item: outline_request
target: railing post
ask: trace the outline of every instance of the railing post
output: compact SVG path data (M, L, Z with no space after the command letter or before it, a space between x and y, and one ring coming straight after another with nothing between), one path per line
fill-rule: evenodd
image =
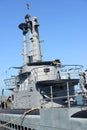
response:
M53 104L53 93L52 86L50 86L51 96L51 101Z
M69 93L69 82L67 80L67 98L68 104L68 108L70 108L70 104Z

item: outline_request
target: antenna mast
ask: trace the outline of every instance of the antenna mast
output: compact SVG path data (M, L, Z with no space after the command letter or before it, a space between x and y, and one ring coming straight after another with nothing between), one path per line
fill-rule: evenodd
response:
M28 11L30 6L30 5L28 3L26 4Z
M25 17L25 22L20 24L19 27L22 31L23 33L23 46L24 46L23 48L24 52L23 50L24 61L24 65L27 65L27 63L40 62L42 61L42 59L40 47L40 42L39 37L38 26L39 26L38 22L37 17L33 17L32 19L28 13ZM29 54L28 56L27 47L27 32L29 35L28 39L29 37ZM26 4L28 11L29 9L29 4Z

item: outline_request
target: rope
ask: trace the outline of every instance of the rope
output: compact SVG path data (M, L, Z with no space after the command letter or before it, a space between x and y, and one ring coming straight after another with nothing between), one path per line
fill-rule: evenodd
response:
M17 120L22 117L24 117L29 113L35 110L40 109L38 108L33 108L31 109L30 109L24 112L22 116L21 114L21 116L7 122L7 123L0 125L0 127L4 127L9 124Z
M33 108L28 110L24 112L21 116L9 121L9 122L6 123L2 125L0 125L0 127L4 127L9 124L22 117L24 118L26 115L34 110L40 109L38 106L37 108ZM53 127L42 125L39 124L39 126L42 126L46 128L55 128L56 130L60 129L61 130L71 130L68 128L59 128ZM31 124L34 125L36 124Z

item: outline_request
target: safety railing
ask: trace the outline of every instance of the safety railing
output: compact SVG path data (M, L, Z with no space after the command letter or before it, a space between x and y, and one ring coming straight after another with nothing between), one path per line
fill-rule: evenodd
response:
M8 86L16 86L16 78L14 76L13 78L9 78L4 80L5 85Z
M52 86L50 89L50 93L49 94L45 94L44 92L43 98L39 101L41 102L41 107L66 107L71 108L69 107L74 107L78 106L82 108L83 106L87 106L87 94L82 93L81 89L79 92L75 92L75 94L71 92L73 91L71 90L70 89L68 94L68 90L53 92L52 90ZM71 93L73 94L70 94ZM54 96L55 95L57 96Z
M79 72L82 71L82 67L84 66L78 65L66 65L62 66L60 69L60 67L48 66L44 66L33 68L31 71L31 75L35 81L40 81L51 80L66 79L70 79L68 78L73 79L78 79L79 77Z
M27 78L28 82L31 82L31 80L36 82L41 81L51 80L66 79L70 79L68 78L74 79L79 78L79 71L81 71L82 67L83 66L75 65L64 65L61 67L53 66L49 65L51 66L47 65L43 65L43 66L33 68L32 70L31 68L31 74L27 76L27 73L26 75L26 79L22 82L20 82L20 75L19 77L17 76L10 78L4 80L6 86L16 86L18 83L19 81L19 84L24 83Z

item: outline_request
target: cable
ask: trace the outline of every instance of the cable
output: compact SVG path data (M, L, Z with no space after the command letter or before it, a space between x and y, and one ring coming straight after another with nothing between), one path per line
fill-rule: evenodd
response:
M9 121L9 122L6 123L2 125L0 125L0 127L4 127L9 124L13 122L22 117L22 119L29 113L35 110L40 109L38 106L37 108L33 108L28 110L24 112L21 116ZM40 124L37 125L39 126L46 128L55 128L56 130L60 129L61 130L71 130L68 128L60 128L48 126ZM31 123L33 124L31 124L30 122L30 125L36 125L36 124ZM22 123L23 123L23 122L22 121ZM22 124L21 123L21 125L22 125Z
M0 127L3 127L13 122L22 117L26 117L25 116L32 111L39 109L40 108L34 108L30 109L24 112L21 116L7 122L7 123L0 125Z

